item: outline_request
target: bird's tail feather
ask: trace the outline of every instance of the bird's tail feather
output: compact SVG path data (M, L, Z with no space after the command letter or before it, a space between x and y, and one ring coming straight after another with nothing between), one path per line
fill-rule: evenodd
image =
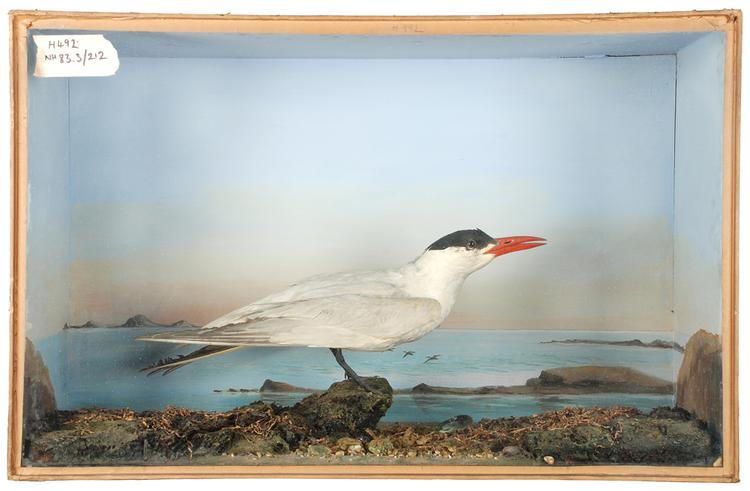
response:
M160 360L156 363L150 366L141 369L141 371L146 371L148 376L161 372L164 376L186 365L202 359L231 351L240 349L246 346L223 346L207 345L186 355L181 355Z

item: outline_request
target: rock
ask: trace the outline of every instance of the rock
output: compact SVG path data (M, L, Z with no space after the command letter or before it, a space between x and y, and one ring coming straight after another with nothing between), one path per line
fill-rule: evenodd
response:
M357 445L361 444L361 441L355 438L347 437L341 437L336 442L336 446L341 450L345 450L349 447L353 445Z
M306 452L308 456L317 457L323 457L331 455L332 453L331 449L324 445L309 445Z
M70 325L67 323L65 324L64 329L83 329L98 328L103 327L98 324L90 320L85 323L81 325Z
M553 387L588 388L603 392L648 393L673 393L673 385L666 381L627 367L605 366L579 366L575 367L554 368L542 371L539 377L528 379L526 385L530 387L543 388Z
M414 395L428 395L439 394L462 395L519 394L532 395L547 394L585 394L610 392L615 393L645 393L674 394L674 387L671 383L627 367L605 366L581 366L546 369L542 371L538 377L528 379L525 385L507 386L451 387L432 386L422 383L410 389L397 390L396 393L406 393Z
M55 430L41 435L30 442L29 457L32 461L42 463L64 463L69 465L80 464L110 464L114 460L122 459L130 461L143 460L147 448L139 435L139 427L137 422L131 421L107 421L103 422L91 422L85 432L79 428Z
M678 373L677 384L676 405L688 411L697 418L705 422L714 437L720 438L722 430L722 360L721 343L718 335L699 330L692 335L685 347L684 357Z
M259 454L263 455L270 454L275 455L289 453L290 449L288 443L278 435L271 435L267 437L256 435L239 435L234 438L234 443L224 452L239 455L255 455Z
M567 429L549 430L527 433L523 444L535 457L554 456L563 461L582 462L597 462L606 461L611 454L614 442L608 430L601 427L587 425Z
M517 446L513 445L511 446L507 446L503 447L501 452L503 456L510 457L519 455L523 453L522 449Z
M524 439L524 446L536 457L552 456L565 463L583 462L590 463L617 462L621 463L664 464L687 464L703 461L713 455L710 434L695 420L666 419L639 416L631 418L620 418L611 425L612 430L601 426L584 425L571 428L539 431L527 434Z
M671 419L685 421L692 419L692 415L687 411L681 408L677 407L672 408L661 406L653 409L648 415L652 418Z
M560 375L554 373L555 369L548 370L543 370L537 378L532 378L527 380L526 385L532 386L541 385L561 385L565 384L564 378Z
M339 450L344 451L348 455L359 455L364 453L364 448L361 441L357 439L348 437L339 438L336 442L336 445Z
M544 456L543 459L545 463L549 465L553 465L555 462L555 458L551 456Z
M473 423L473 418L468 415L458 415L447 420L441 423L439 431L443 433L449 433L464 429L472 425Z
M624 419L620 425L620 434L616 451L617 455L628 458L633 462L665 463L689 465L695 462L703 462L714 455L711 436L697 420L683 421L648 418Z
M406 393L420 395L439 394L462 395L477 395L500 394L508 394L517 393L519 388L515 386L492 386L470 387L451 387L433 386L423 383L421 383L410 389L397 391L397 393ZM522 392L526 393L529 392L525 387L521 387Z
M28 442L42 432L56 428L56 400L48 369L45 364L40 354L35 348L30 339L26 338L24 362L23 423L24 440Z
M418 394L430 394L435 392L435 388L429 385L424 383L420 383L411 389L411 393Z
M376 455L387 455L394 450L394 445L388 437L378 437L371 440L367 446L368 451Z
M392 388L386 379L378 377L369 377L364 380L376 392L367 392L352 381L348 380L332 384L326 392L310 395L295 405L291 410L305 419L314 435L334 437L341 436L357 436L365 433L366 428L373 429L392 404L393 396Z
M262 393L318 393L322 391L299 387L289 384L268 379L266 379L258 391Z
M126 322L117 327L169 327L162 324L159 324L153 321L144 315L138 314L133 316L126 320Z

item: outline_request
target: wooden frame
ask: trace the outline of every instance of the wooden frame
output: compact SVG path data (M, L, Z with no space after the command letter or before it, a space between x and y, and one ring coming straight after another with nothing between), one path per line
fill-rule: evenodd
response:
M738 480L738 359L737 355L738 299L738 195L741 14L738 10L698 12L637 14L447 17L267 17L245 16L80 13L11 11L12 117L12 280L9 450L8 474L11 479L30 480L65 479L128 479L269 477L458 478L484 479L507 478L715 481L732 482ZM692 31L697 32L721 31L726 34L724 101L723 176L722 328L724 385L723 461L719 467L605 466L543 467L427 466L268 466L248 467L230 466L208 467L187 466L34 468L21 466L21 445L24 353L26 240L27 132L27 35L30 28L120 30L187 32L251 32L260 33L400 35L475 34L577 34Z

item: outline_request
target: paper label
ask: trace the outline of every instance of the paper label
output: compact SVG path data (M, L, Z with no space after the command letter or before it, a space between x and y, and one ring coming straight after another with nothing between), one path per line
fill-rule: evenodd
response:
M37 49L36 61L34 73L35 77L86 77L111 76L118 70L119 66L118 54L111 42L106 39L100 34L95 35L34 35L33 39Z

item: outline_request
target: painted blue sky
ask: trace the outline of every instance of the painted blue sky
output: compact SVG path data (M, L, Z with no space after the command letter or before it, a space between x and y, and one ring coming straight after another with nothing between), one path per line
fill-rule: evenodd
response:
M414 258L433 240L457 229L478 227L493 235L534 234L550 239L545 248L504 257L471 278L446 326L484 328L670 329L671 325L673 128L675 60L671 55L630 58L478 60L220 60L124 58L116 77L70 80L70 321L117 322L138 311L163 321L184 318L201 323L308 275L339 270L395 267Z

